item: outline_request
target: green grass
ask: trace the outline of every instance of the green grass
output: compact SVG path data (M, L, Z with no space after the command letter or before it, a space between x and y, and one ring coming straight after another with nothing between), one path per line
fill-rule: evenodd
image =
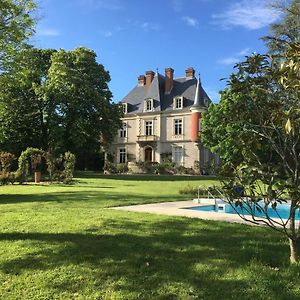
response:
M288 246L284 238L276 233L265 228L185 218L126 212L107 209L112 206L184 199L188 196L179 195L178 191L185 186L212 185L217 181L185 176L101 176L90 172L78 177L73 185L17 185L0 187L0 208L1 212L0 233L0 299L7 299L255 299L300 299L299 266L289 267Z

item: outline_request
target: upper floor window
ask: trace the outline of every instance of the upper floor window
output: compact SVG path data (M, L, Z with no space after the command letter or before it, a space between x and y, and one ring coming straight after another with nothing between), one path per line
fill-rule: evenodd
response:
M183 97L176 97L175 99L174 97L173 104L174 109L182 109L183 107Z
M153 109L153 99L147 99L146 101L145 99L144 106L144 111L152 111Z
M119 137L122 138L126 138L127 134L127 125L128 124L124 123L123 122L122 127L119 131Z
M183 133L182 119L175 119L174 122L174 135L182 135Z
M153 121L145 121L145 135L153 135Z
M122 110L123 114L127 114L128 110L128 106L127 103L123 103L121 104L122 106Z

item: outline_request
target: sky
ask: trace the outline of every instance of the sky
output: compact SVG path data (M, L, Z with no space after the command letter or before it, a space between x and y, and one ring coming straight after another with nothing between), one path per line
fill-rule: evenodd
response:
M234 70L234 64L243 60L245 56L254 52L261 53L266 52L265 44L259 38L269 33L269 25L280 20L279 13L271 9L267 0L129 0L38 0L38 22L35 35L32 39L32 43L38 48L61 48L69 50L82 46L92 49L96 52L98 61L110 72L111 80L109 87L113 94L114 103L121 101L137 83L137 77L151 70L164 74L164 69L171 66L174 70L174 77L184 77L186 67L194 67L196 74L200 74L202 85L212 100L217 103L219 99L218 92L226 87L226 80L219 80L228 77Z

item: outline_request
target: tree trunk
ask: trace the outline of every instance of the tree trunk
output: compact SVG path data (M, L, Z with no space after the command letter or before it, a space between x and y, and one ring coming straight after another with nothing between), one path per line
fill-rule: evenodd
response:
M299 249L299 244L300 246L299 240L295 240L289 239L290 247L290 263L293 264L297 262L298 261Z

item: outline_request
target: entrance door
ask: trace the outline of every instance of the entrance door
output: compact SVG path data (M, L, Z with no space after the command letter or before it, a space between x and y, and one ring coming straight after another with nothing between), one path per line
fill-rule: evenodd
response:
M152 148L148 147L146 148L145 149L145 162L152 162Z

